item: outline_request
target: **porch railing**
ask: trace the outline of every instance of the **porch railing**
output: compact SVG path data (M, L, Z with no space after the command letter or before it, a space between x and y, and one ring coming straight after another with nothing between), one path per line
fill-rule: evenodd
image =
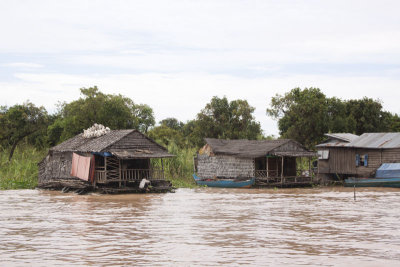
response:
M273 177L277 177L278 175L278 171L276 170L256 170L255 173L256 178L262 178Z
M96 170L95 173L95 179L97 183L118 182L124 182L135 181L144 179L153 180L158 180L165 179L164 172L162 169L158 169L154 168L152 169L129 169L119 170L119 178L115 178L115 177L112 178L108 177L107 172L109 171L103 170Z
M106 182L107 178L106 180L106 171L102 170L95 170L95 181L99 183L103 183Z
M162 169L127 169L125 170L120 170L121 176L121 180L124 181L132 181L144 179L149 179L147 180L156 179L164 179L164 173Z

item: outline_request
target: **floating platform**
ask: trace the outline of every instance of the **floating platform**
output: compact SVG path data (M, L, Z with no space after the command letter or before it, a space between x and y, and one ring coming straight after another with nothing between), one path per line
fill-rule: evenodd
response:
M57 190L61 191L65 193L69 192L73 192L79 194L86 194L92 192L103 194L118 194L141 193L159 193L174 192L175 188L173 187L171 182L166 180L150 180L150 184L144 188L139 188L140 181L130 182L119 186L119 184L99 185L94 186L87 182L77 179L71 178L73 179L58 179L48 183L43 183L37 188L44 189L53 190Z
M255 182L254 187L283 188L296 188L311 187L316 184L312 177L306 177L301 176L297 177L286 177L280 178L282 177L264 178L256 178Z

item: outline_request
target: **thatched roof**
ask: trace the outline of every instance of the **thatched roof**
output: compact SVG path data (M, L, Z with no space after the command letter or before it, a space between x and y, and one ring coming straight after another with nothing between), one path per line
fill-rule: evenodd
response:
M54 147L50 148L50 151L65 152L109 152L118 157L123 158L149 158L172 157L173 155L169 154L166 148L158 144L153 140L136 130L130 129L128 130L112 130L108 133L99 137L88 138L84 138L83 134L79 134Z
M253 158L262 157L268 155L286 156L303 157L315 156L315 153L307 150L302 145L295 141L289 139L267 140L248 140L244 139L236 140L226 140L220 139L206 138L205 140L207 144L211 147L213 153L217 155L231 155L239 157L248 158Z

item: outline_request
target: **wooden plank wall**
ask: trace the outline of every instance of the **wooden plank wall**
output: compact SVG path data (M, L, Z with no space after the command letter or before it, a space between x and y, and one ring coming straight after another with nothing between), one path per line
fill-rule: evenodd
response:
M400 148L395 149L385 150L384 150L382 154L382 162L389 163L393 163L400 162Z
M330 149L329 156L329 172L332 173L337 173L354 174L356 173L355 164L355 154L356 154L354 149L343 149L332 148L334 149Z
M353 160L353 164L356 171L356 175L360 177L369 177L374 176L374 171L375 173L376 169L380 167L382 163L381 159L381 155L382 151L379 149L356 149L355 152ZM355 154L364 155L368 154L368 166L360 166L356 167L355 164Z
M360 177L369 177L374 175L376 169L380 167L382 163L391 163L400 162L400 148L394 149L365 149L343 148L329 148L329 160L319 160L318 163L319 173L344 174L354 175ZM368 154L368 166L356 166L355 157L356 154L363 155Z

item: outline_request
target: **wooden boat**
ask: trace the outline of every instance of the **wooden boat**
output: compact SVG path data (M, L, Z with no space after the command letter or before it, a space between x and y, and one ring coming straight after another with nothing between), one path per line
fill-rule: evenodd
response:
M249 179L244 180L242 179L204 179L199 177L195 174L193 174L193 177L195 181L198 185L205 185L209 187L231 188L250 188L255 182L255 177Z
M375 177L371 178L357 178L351 177L345 180L345 186L348 187L355 187L353 186L360 187L395 187L400 188L400 163L383 163L376 171Z
M351 177L347 179L345 179L345 183L344 186L347 187L393 187L400 188L400 178L357 178Z

